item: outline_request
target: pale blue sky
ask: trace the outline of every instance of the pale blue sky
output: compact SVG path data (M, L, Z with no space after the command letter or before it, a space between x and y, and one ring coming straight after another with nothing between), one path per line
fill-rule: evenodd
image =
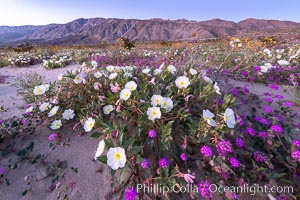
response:
M0 25L40 25L52 23L65 23L80 18L104 17L105 18L121 18L148 19L152 18L175 19L182 19L182 18L199 21L218 18L237 22L247 18L270 19L287 20L300 22L300 16L299 12L300 6L300 0L287 0L283 1L267 0L182 0L184 1L175 0L85 0L81 1L77 0L0 0Z

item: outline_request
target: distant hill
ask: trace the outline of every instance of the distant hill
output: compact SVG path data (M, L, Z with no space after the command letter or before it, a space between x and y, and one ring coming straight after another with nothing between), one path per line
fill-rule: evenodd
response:
M285 29L300 30L300 23L287 21L252 19L252 18L241 21L237 23L235 22L218 19L214 19L206 21L189 21L184 19L176 20L150 19L149 20L101 18L95 18L85 19L81 18L65 24L53 24L38 26L33 26L29 25L23 26L0 26L0 46L9 45L14 45L18 43L28 41L32 43L41 44L69 45L72 44L96 44L101 41L114 42L120 37L125 37L135 41L164 41L193 40L211 38L217 38L228 35L230 36L257 33L268 33L273 31L277 31ZM300 37L300 34L294 37Z

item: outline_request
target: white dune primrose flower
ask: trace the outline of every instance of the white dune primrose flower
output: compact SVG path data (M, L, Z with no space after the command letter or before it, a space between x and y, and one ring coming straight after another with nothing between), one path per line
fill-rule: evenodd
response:
M103 107L103 110L104 114L108 115L109 114L114 110L112 109L114 109L112 105L107 105Z
M74 118L75 114L74 115L74 110L70 109L67 110L66 109L62 115L64 119L69 120Z
M260 69L260 71L264 73L267 73L269 68L268 67L264 65L265 66L260 66L261 71Z
M90 132L94 126L95 122L96 121L92 118L90 117L85 121L84 126L84 128L85 132Z
M172 102L171 98L165 97L161 100L160 105L160 106L168 111L170 111L173 107L173 100Z
M131 91L128 89L123 89L120 93L120 99L125 100L125 101L129 99L131 95Z
M96 68L98 65L99 64L95 61L91 61L91 63L92 67Z
M54 120L51 125L50 127L52 130L56 130L60 128L62 125L62 124L61 120Z
M30 107L26 109L25 113L31 113L33 110L33 106L30 106Z
M79 74L77 75L76 75L75 79L73 81L77 84L81 83L83 81L83 77Z
M107 164L114 170L118 170L116 169L122 168L124 167L126 163L126 159L125 150L123 148L119 147L113 147L115 148L110 148L107 153Z
M279 59L278 64L282 66L286 66L290 64L290 62L286 60L280 60Z
M47 87L46 89L45 85L38 85L40 86L35 86L33 93L36 95L43 95L47 90L46 91Z
M59 108L59 106L54 106L50 111L48 114L48 117L50 117L54 116L57 112Z
M154 121L156 119L160 119L161 117L161 112L159 107L151 107L149 108L148 108L147 112L148 118L149 120Z
M203 118L210 126L214 126L215 128L216 124L215 120L213 120L213 118L215 115L213 113L208 110L203 110Z
M51 106L49 102L44 102L46 103L42 103L39 107L39 109L42 113L43 112L51 108Z
M216 81L213 87L215 90L217 94L221 95L220 88L217 84L217 83Z
M162 69L158 68L159 69L155 69L153 72L153 75L157 75L161 73L162 71Z
M97 78L98 78L102 77L102 73L98 71L94 73L94 77Z
M110 65L106 67L106 69L109 73L110 72L114 71L115 67Z
M117 77L119 75L115 72L109 75L109 79L111 80Z
M132 91L136 90L137 86L137 85L134 81L130 81L125 84L125 89L130 89L128 90Z
M153 95L151 98L151 104L152 106L156 106L160 105L163 98L161 95Z
M176 70L175 66L173 65L169 65L167 68L167 69L170 73L175 74Z
M147 74L151 71L151 70L147 68L148 69L144 69L143 68L142 73Z
M192 68L191 67L189 71L191 75L196 75L197 73L198 72L194 69Z
M190 84L189 78L188 78L185 76L179 76L175 81L176 86L180 89L187 88Z
M225 110L224 116L224 120L228 127L230 128L234 128L234 127L236 123L234 113L232 109L228 108Z
M65 75L61 73L61 74L58 75L57 80L59 81L63 80L64 76Z
M96 160L97 158L101 156L104 151L105 147L105 141L102 139L99 143L95 153L94 159Z

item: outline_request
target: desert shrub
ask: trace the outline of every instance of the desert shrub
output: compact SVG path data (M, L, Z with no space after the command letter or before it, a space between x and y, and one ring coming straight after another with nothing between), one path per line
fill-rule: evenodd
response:
M13 84L17 89L18 94L23 96L25 102L30 103L34 102L35 100L35 96L33 93L34 87L37 85L42 85L45 80L45 78L39 74L35 72L31 73L24 74L22 77L17 77L19 78L15 79L15 83Z
M135 45L133 41L131 41L127 38L122 37L120 38L119 39L119 40L123 48L127 49L125 50L130 50L135 47Z
M26 52L30 52L33 48L32 44L25 42L27 43L22 44L18 44L16 48L14 48L14 51L18 52L16 53Z
M44 60L43 62L43 66L47 69L52 69L65 67L67 65L72 61L72 58L66 55L54 55L49 59L51 60Z
M42 116L50 118L49 128L60 134L62 126L72 120L78 122L74 127L81 127L82 131L90 133L92 137L101 139L95 158L111 167L111 176L115 177L116 171L120 171L119 186L124 187L129 185L134 188L127 189L126 193L134 191L137 183L159 184L170 187L178 185L195 184L191 195L198 195L208 198L212 198L212 193L204 191L203 184L215 183L219 186L237 186L244 183L251 184L262 182L269 184L283 184L287 182L293 182L295 188L299 188L293 180L299 165L296 147L291 144L293 137L288 125L276 120L271 120L272 116L241 116L230 108L235 108L235 98L230 95L225 95L216 84L207 76L205 71L200 71L190 66L178 69L171 65L167 66L163 65L159 68L148 68L140 69L132 67L121 67L109 66L99 71L92 69L69 72L60 79L55 95L50 95L45 88L37 86L34 92L38 99L36 110L40 110ZM153 197L164 194L147 194ZM106 155L102 155L105 150L109 150ZM267 117L267 122L261 119ZM257 136L257 132L264 132Z
M38 55L30 54L22 54L15 57L12 57L8 59L8 61L11 65L20 67L24 67L40 63L45 59L47 59L51 56L47 53L42 53L44 54L36 54Z

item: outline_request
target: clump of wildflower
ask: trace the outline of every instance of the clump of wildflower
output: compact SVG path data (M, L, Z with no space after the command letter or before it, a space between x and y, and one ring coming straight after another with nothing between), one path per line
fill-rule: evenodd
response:
M287 101L282 104L287 107L291 107L295 105L293 102L289 102Z
M244 133L248 134L252 136L255 136L256 134L255 130L251 127L247 127L244 131Z
M294 146L299 147L300 147L300 140L293 140L292 143Z
M232 152L233 152L232 145L230 141L224 140L222 140L218 142L216 146L217 150L219 153L220 154L225 156L227 153Z
M267 158L265 154L263 152L259 151L255 151L253 154L255 161L260 162L266 162Z
M183 161L186 161L187 159L186 154L185 153L181 153L180 155L180 159Z
M125 192L125 199L128 200L135 200L138 194L136 190L132 187L128 187Z
M48 138L48 140L53 141L57 136L57 134L53 132L53 134L52 132Z
M229 161L232 167L236 168L240 167L240 163L236 158L232 157L229 159Z
M269 137L268 136L268 133L264 131L262 131L258 133L259 136L265 138Z
M237 137L235 141L236 146L240 148L243 148L245 145L245 143L243 139L239 137Z
M279 88L280 87L276 84L269 84L269 87L275 90L278 90Z
M272 131L276 133L281 133L283 130L282 126L278 125L272 125L270 129Z
M210 186L210 184L206 179L205 181L201 180L199 184L198 182L198 191L202 197L207 198L208 198L212 199L213 197L213 193L209 190Z
M143 169L146 169L150 167L150 161L149 160L145 158L141 163L142 164L140 164Z
M169 166L169 162L167 158L162 158L159 160L159 164L160 168L165 168Z
M300 150L296 150L291 152L291 157L297 161L300 162Z
M274 110L270 107L265 107L264 106L263 111L267 113L270 113Z
M150 138L155 138L157 134L157 133L154 129L150 129L152 130L149 130L148 134Z
M265 101L269 103L272 103L274 101L271 97L267 97L263 99L265 100Z
M204 157L209 157L213 156L213 152L211 148L207 146L202 146L200 150L200 153L204 155Z

